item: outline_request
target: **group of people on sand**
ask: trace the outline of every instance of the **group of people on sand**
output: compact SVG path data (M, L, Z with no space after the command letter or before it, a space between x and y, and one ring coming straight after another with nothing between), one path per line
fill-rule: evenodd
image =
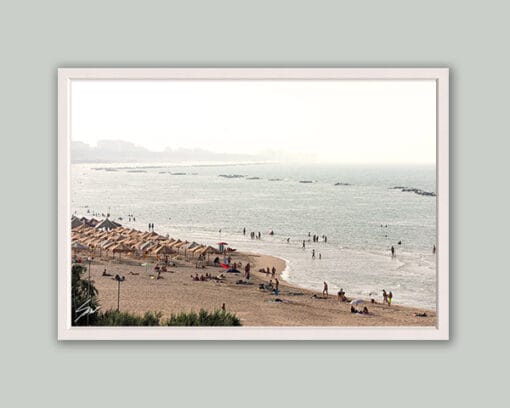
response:
M384 288L383 290L383 303L385 303L389 306L391 306L393 295L391 291L388 294Z
M345 302L347 301L347 299L345 295L345 292L342 287L337 293L338 297L338 301Z
M196 276L190 275L192 280L195 281L207 281L211 279L218 279L218 277L211 276L213 275L208 273L204 274L206 275L202 274L199 276L197 272L195 275Z
M259 269L259 272L265 273L266 274L266 278L269 278L270 275L274 280L276 273L276 269L274 265L270 271L270 268L268 267L264 269L264 268Z
M351 306L351 310L350 308L351 313L365 314L369 314L369 311L367 307L365 306L362 310L358 310L353 306Z
M259 284L259 289L269 290L277 296L279 295L279 282L278 278L275 278L275 280L274 285L272 279L266 284L263 283Z

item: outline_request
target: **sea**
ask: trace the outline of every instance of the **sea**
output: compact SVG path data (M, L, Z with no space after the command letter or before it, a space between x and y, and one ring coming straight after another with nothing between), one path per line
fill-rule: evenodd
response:
M324 281L328 282L330 295L342 288L348 297L382 300L382 290L392 291L394 304L436 310L437 259L432 250L436 242L436 197L423 195L393 187L408 187L436 193L436 166L353 165L256 163L78 163L71 165L71 208L74 215L101 218L105 215L127 227L148 231L148 224L153 222L157 233L213 246L221 241L238 250L277 256L286 260L287 266L282 277L289 283L321 292ZM261 239L251 239L250 232L261 233ZM313 235L319 235L319 242L313 242ZM393 245L396 257L390 256Z

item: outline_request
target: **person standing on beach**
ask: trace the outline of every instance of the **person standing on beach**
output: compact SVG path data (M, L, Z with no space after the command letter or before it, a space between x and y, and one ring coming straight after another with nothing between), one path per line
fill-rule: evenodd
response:
M271 276L274 278L275 277L276 269L274 266L272 267Z
M384 288L383 291L383 303L386 303L387 305L388 301L388 296L386 291L385 290Z
M246 235L246 229L244 226L243 231L243 235Z
M328 285L326 281L324 281L323 294L327 299L328 297Z
M388 295L388 306L391 306L393 295L391 291L390 291Z
M303 240L302 247L304 250L305 248L305 240Z
M277 297L279 294L279 281L276 277L275 282L275 288L274 290Z
M269 267L267 267L266 270L266 277L269 277L270 271Z
M245 267L245 275L247 279L249 279L251 266L250 267L250 263L247 263Z
M395 250L394 246L391 246L391 255L393 259L395 256Z
M433 245L432 253L435 254L436 252L436 247L437 246Z
M312 259L315 259L315 249L313 249L312 252Z

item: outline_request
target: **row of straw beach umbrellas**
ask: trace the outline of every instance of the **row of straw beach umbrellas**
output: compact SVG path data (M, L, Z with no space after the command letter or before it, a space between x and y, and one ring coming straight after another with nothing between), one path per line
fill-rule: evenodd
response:
M104 251L113 257L118 254L120 260L121 254L126 254L138 257L156 256L178 254L182 254L186 257L190 256L197 257L204 255L218 253L216 249L210 246L184 240L169 238L156 233L157 232L143 232L135 229L123 227L119 224L106 219L93 227L85 221L79 224L73 218L72 237L72 242L71 246L74 251L90 251L94 252L98 251L100 256Z

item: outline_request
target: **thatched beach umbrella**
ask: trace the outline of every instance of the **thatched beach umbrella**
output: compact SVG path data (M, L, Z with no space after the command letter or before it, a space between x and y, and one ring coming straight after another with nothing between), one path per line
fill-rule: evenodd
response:
M144 251L148 251L149 250L157 245L156 242L152 241L146 241L148 242L144 242L141 246L140 244L140 250Z
M99 223L94 227L97 229L103 229L108 231L117 228L121 227L121 224L117 223L106 218L106 219Z
M73 216L71 220L71 229L76 228L84 224L83 223L79 218Z
M171 248L166 245L161 245L161 246L156 249L155 249L153 253L156 255L168 255L173 253L174 252Z
M84 251L89 249L89 247L78 241L74 241L71 246L73 250L80 251Z
M132 251L132 249L128 246L124 244L120 243L110 248L112 252L112 256L113 258L115 253L119 253L119 261L121 258L121 254L124 253L128 253Z
M182 242L179 238L172 243L168 245L171 246L173 248L177 249L179 244L183 243Z
M174 245L173 244L173 248L180 249L185 246L185 245L189 243L189 241L182 241L178 243Z

